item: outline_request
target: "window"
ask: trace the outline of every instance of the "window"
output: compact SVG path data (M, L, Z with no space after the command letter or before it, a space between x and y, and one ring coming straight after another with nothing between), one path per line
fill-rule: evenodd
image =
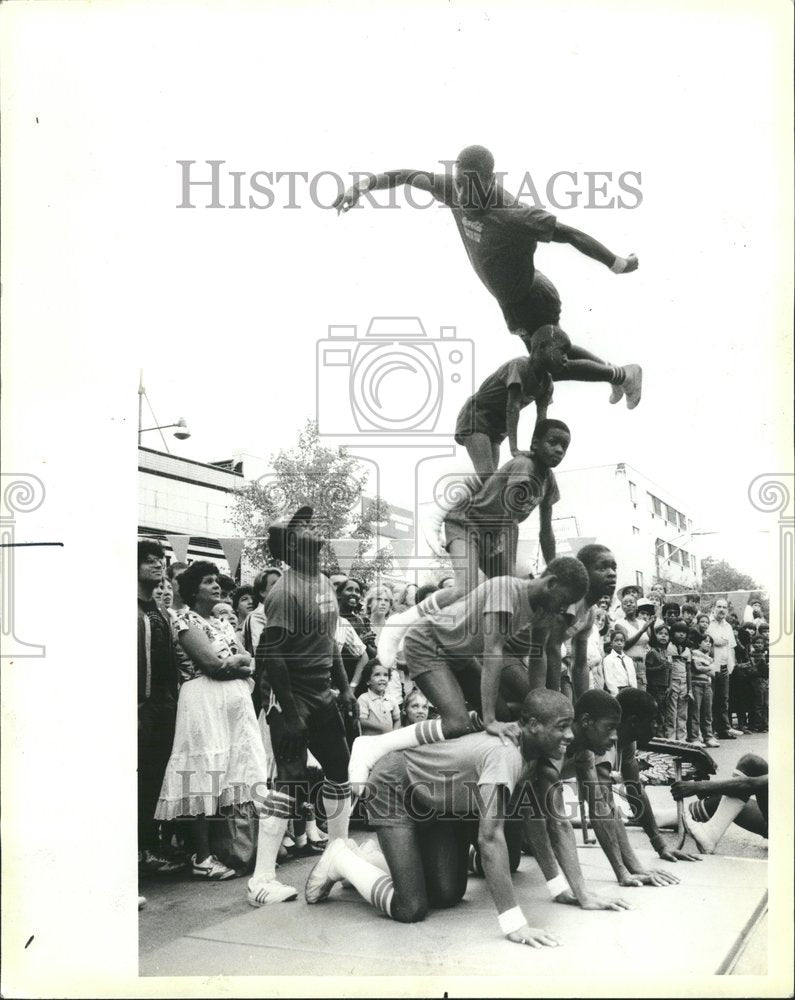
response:
M657 537L655 545L656 547L655 549L657 557L661 558L665 558L666 554L666 544L663 539Z
M677 511L673 508L666 504L665 505L665 516L666 522L674 526L677 526Z
M637 491L636 484L630 481L629 484L629 488L630 498L633 503L637 503Z
M640 535L640 529L637 527L633 525L632 528L633 535Z
M644 576L642 572L636 570L635 574L636 580L636 584L640 587L642 592L645 590L644 581Z
M693 573L697 573L697 561L695 555L690 555L691 568Z
M682 513L679 513L678 516L679 525L679 529L683 532L688 532L688 521Z
M687 529L688 533L692 533L692 520L688 519L687 520Z
M655 496L651 494L648 494L649 499L650 503L650 508L653 514L662 517L662 505L660 500Z

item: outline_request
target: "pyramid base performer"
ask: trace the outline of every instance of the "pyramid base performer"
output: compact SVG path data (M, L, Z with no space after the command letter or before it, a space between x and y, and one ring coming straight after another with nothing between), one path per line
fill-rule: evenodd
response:
M670 792L676 801L694 795L700 799L684 811L685 827L695 841L701 853L710 854L714 852L721 838L733 823L748 831L768 839L768 764L762 757L747 753L740 758L730 780L689 781L674 782Z
M426 192L451 210L472 267L490 293L497 299L510 332L520 337L531 355L554 379L610 383L613 387L610 402L617 403L625 394L629 410L641 401L642 371L638 365L613 366L581 347L574 345L560 328L561 300L552 282L535 269L534 256L539 241L567 244L610 269L614 274L631 273L638 268L638 258L633 254L626 258L614 254L590 235L559 222L556 217L541 209L525 206L503 188L494 172L494 157L486 148L476 145L463 149L454 164L453 174L401 169L363 177L339 196L334 205L338 213L350 211L363 195L372 200L369 192L408 185Z
M290 566L267 594L263 608L266 622L257 650L257 664L262 676L263 698L277 769L275 788L265 796L260 817L256 866L248 885L248 901L253 907L295 899L298 890L275 879L276 858L290 819L302 818L301 808L308 795L307 751L311 752L323 770L322 802L327 819L329 841L347 838L352 804L348 773L348 751L344 726L330 683L340 692L340 702L348 717L356 719L358 706L350 688L335 638L338 610L335 590L319 570L319 552L324 541L312 525L313 508L301 507L289 521L270 525L268 544L273 557Z
M555 541L552 526L552 507L561 498L553 471L562 461L572 440L569 429L561 420L542 420L535 425L529 454L521 453L507 462L481 485L479 481L456 482L446 490L447 496L437 503L423 528L429 532L428 542L438 555L449 555L454 568L454 586L435 592L409 610L391 619L379 638L378 655L385 666L394 663L399 644L408 630L425 616L438 614L477 586L480 572L488 579L515 574L519 526L538 506L540 523L539 542L546 564L555 558ZM446 542L440 541L443 526Z
M479 710L487 733L518 742L520 728L507 703L521 704L530 689L526 669L516 657L505 657L504 648L511 636L523 632L532 622L543 619L549 622L586 593L589 578L582 562L568 556L551 561L540 578L532 580L506 576L487 581L436 616L423 618L406 636L404 650L409 677L436 708L441 717L378 736L360 737L354 741L349 771L353 792L357 792L378 759L385 753L465 735L475 729L467 703Z
M472 734L450 742L392 753L381 759L372 773L367 802L369 820L376 829L389 875L341 840L331 843L307 879L306 900L312 905L328 898L335 883L345 878L361 896L386 917L405 923L422 921L430 908L449 908L461 901L466 889L471 821L479 820L478 845L486 880L497 910L499 927L508 940L537 948L561 944L556 935L528 925L513 888L503 827L510 794L520 780L526 762L539 755L559 755L571 737L571 705L559 693L540 691L531 693L522 705L520 748L484 733ZM597 901L598 908L627 908L621 901ZM557 895L560 887L555 883L549 891ZM576 863L576 847L569 845Z

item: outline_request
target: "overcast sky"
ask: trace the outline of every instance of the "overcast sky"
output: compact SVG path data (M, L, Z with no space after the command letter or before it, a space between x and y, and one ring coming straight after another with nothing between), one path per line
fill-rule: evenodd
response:
M193 437L168 443L175 452L208 462L240 449L264 456L295 443L299 427L315 412L315 355L329 324L357 324L362 334L372 315L419 315L432 338L444 324L473 345L475 383L523 349L507 332L498 306L473 273L449 211L411 209L399 192L395 211L360 210L342 217L312 204L309 183L298 178L291 210L287 178L274 183L270 209L208 209L208 189L194 188L194 210L181 209L182 160L195 160L194 179L209 178L208 158L222 160L221 201L233 203L232 170L240 171L244 205L253 172L377 171L405 166L439 171L466 143L486 144L514 192L528 171L545 207L621 254L638 253L640 271L619 277L565 245L541 245L535 261L562 293L564 327L575 341L616 363L639 362L645 368L644 399L636 411L608 406L606 385L559 384L550 414L568 421L574 435L565 468L627 461L672 492L699 531L718 531L695 550L723 555L752 573L766 575L772 519L751 509L746 490L756 474L781 471L790 417L790 203L788 86L781 80L783 43L766 5L688 7L686 31L670 5L631 14L570 4L561 14L527 6L492 12L434 4L394 11L313 11L311 33L299 12L190 9L169 19L152 10L126 18L121 8L27 21L39 58L37 74L26 76L20 45L18 124L30 188L18 216L47 237L30 248L30 263L50 276L45 289L28 288L34 324L9 361L45 370L65 412L75 413L74 387L79 386L84 424L70 442L76 455L96 455L98 427L107 421L134 423L138 365L160 422L187 417ZM412 505L413 457L374 450L386 499ZM586 171L611 172L606 191L636 208L590 208ZM557 181L558 201L579 190L579 206L557 209L547 200L546 181L559 170L578 175ZM625 171L641 175L627 180L642 196L628 196L616 182ZM400 398L406 375L398 372L383 388ZM334 184L327 176L315 190L327 204ZM135 462L113 440L113 461ZM31 282L20 254L19 277Z

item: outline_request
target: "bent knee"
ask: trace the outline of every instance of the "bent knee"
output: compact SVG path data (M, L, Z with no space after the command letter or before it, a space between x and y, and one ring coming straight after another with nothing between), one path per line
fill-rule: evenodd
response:
M463 898L466 890L466 886L461 886L438 889L433 895L430 901L430 905L435 909L444 909L451 908L459 904Z
M426 918L428 910L427 904L416 901L399 901L393 905L392 917L395 921L403 923L410 923L421 922Z

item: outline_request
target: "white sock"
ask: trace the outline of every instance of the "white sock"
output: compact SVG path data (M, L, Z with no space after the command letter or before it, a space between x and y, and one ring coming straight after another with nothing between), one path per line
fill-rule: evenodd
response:
M357 854L346 845L339 849L334 863L335 873L346 879L359 893L363 898L386 915L391 916L394 888L391 876Z
M338 838L347 839L349 823L352 807L351 783L337 784L325 779L321 790L324 809L327 819L329 840L333 840Z
M362 785L366 784L370 772L378 760L387 753L394 751L408 749L424 744L444 741L441 718L426 721L374 736L361 736L356 738L353 743L348 771L351 785L356 794L360 793Z
M255 868L251 879L251 883L275 880L276 863L279 849L286 832L292 804L291 797L279 792L270 792L264 803L259 822L258 843Z
M385 858L378 845L377 841L370 839L360 845L352 840L347 841L347 844L359 857L378 868L386 874L391 874Z
M389 618L382 629L377 642L377 653L381 664L391 670L395 665L400 644L409 628L423 617L423 613L417 605Z
M697 843L701 846L714 849L726 831L746 805L745 800L734 798L724 795L712 817L706 822L699 825Z

